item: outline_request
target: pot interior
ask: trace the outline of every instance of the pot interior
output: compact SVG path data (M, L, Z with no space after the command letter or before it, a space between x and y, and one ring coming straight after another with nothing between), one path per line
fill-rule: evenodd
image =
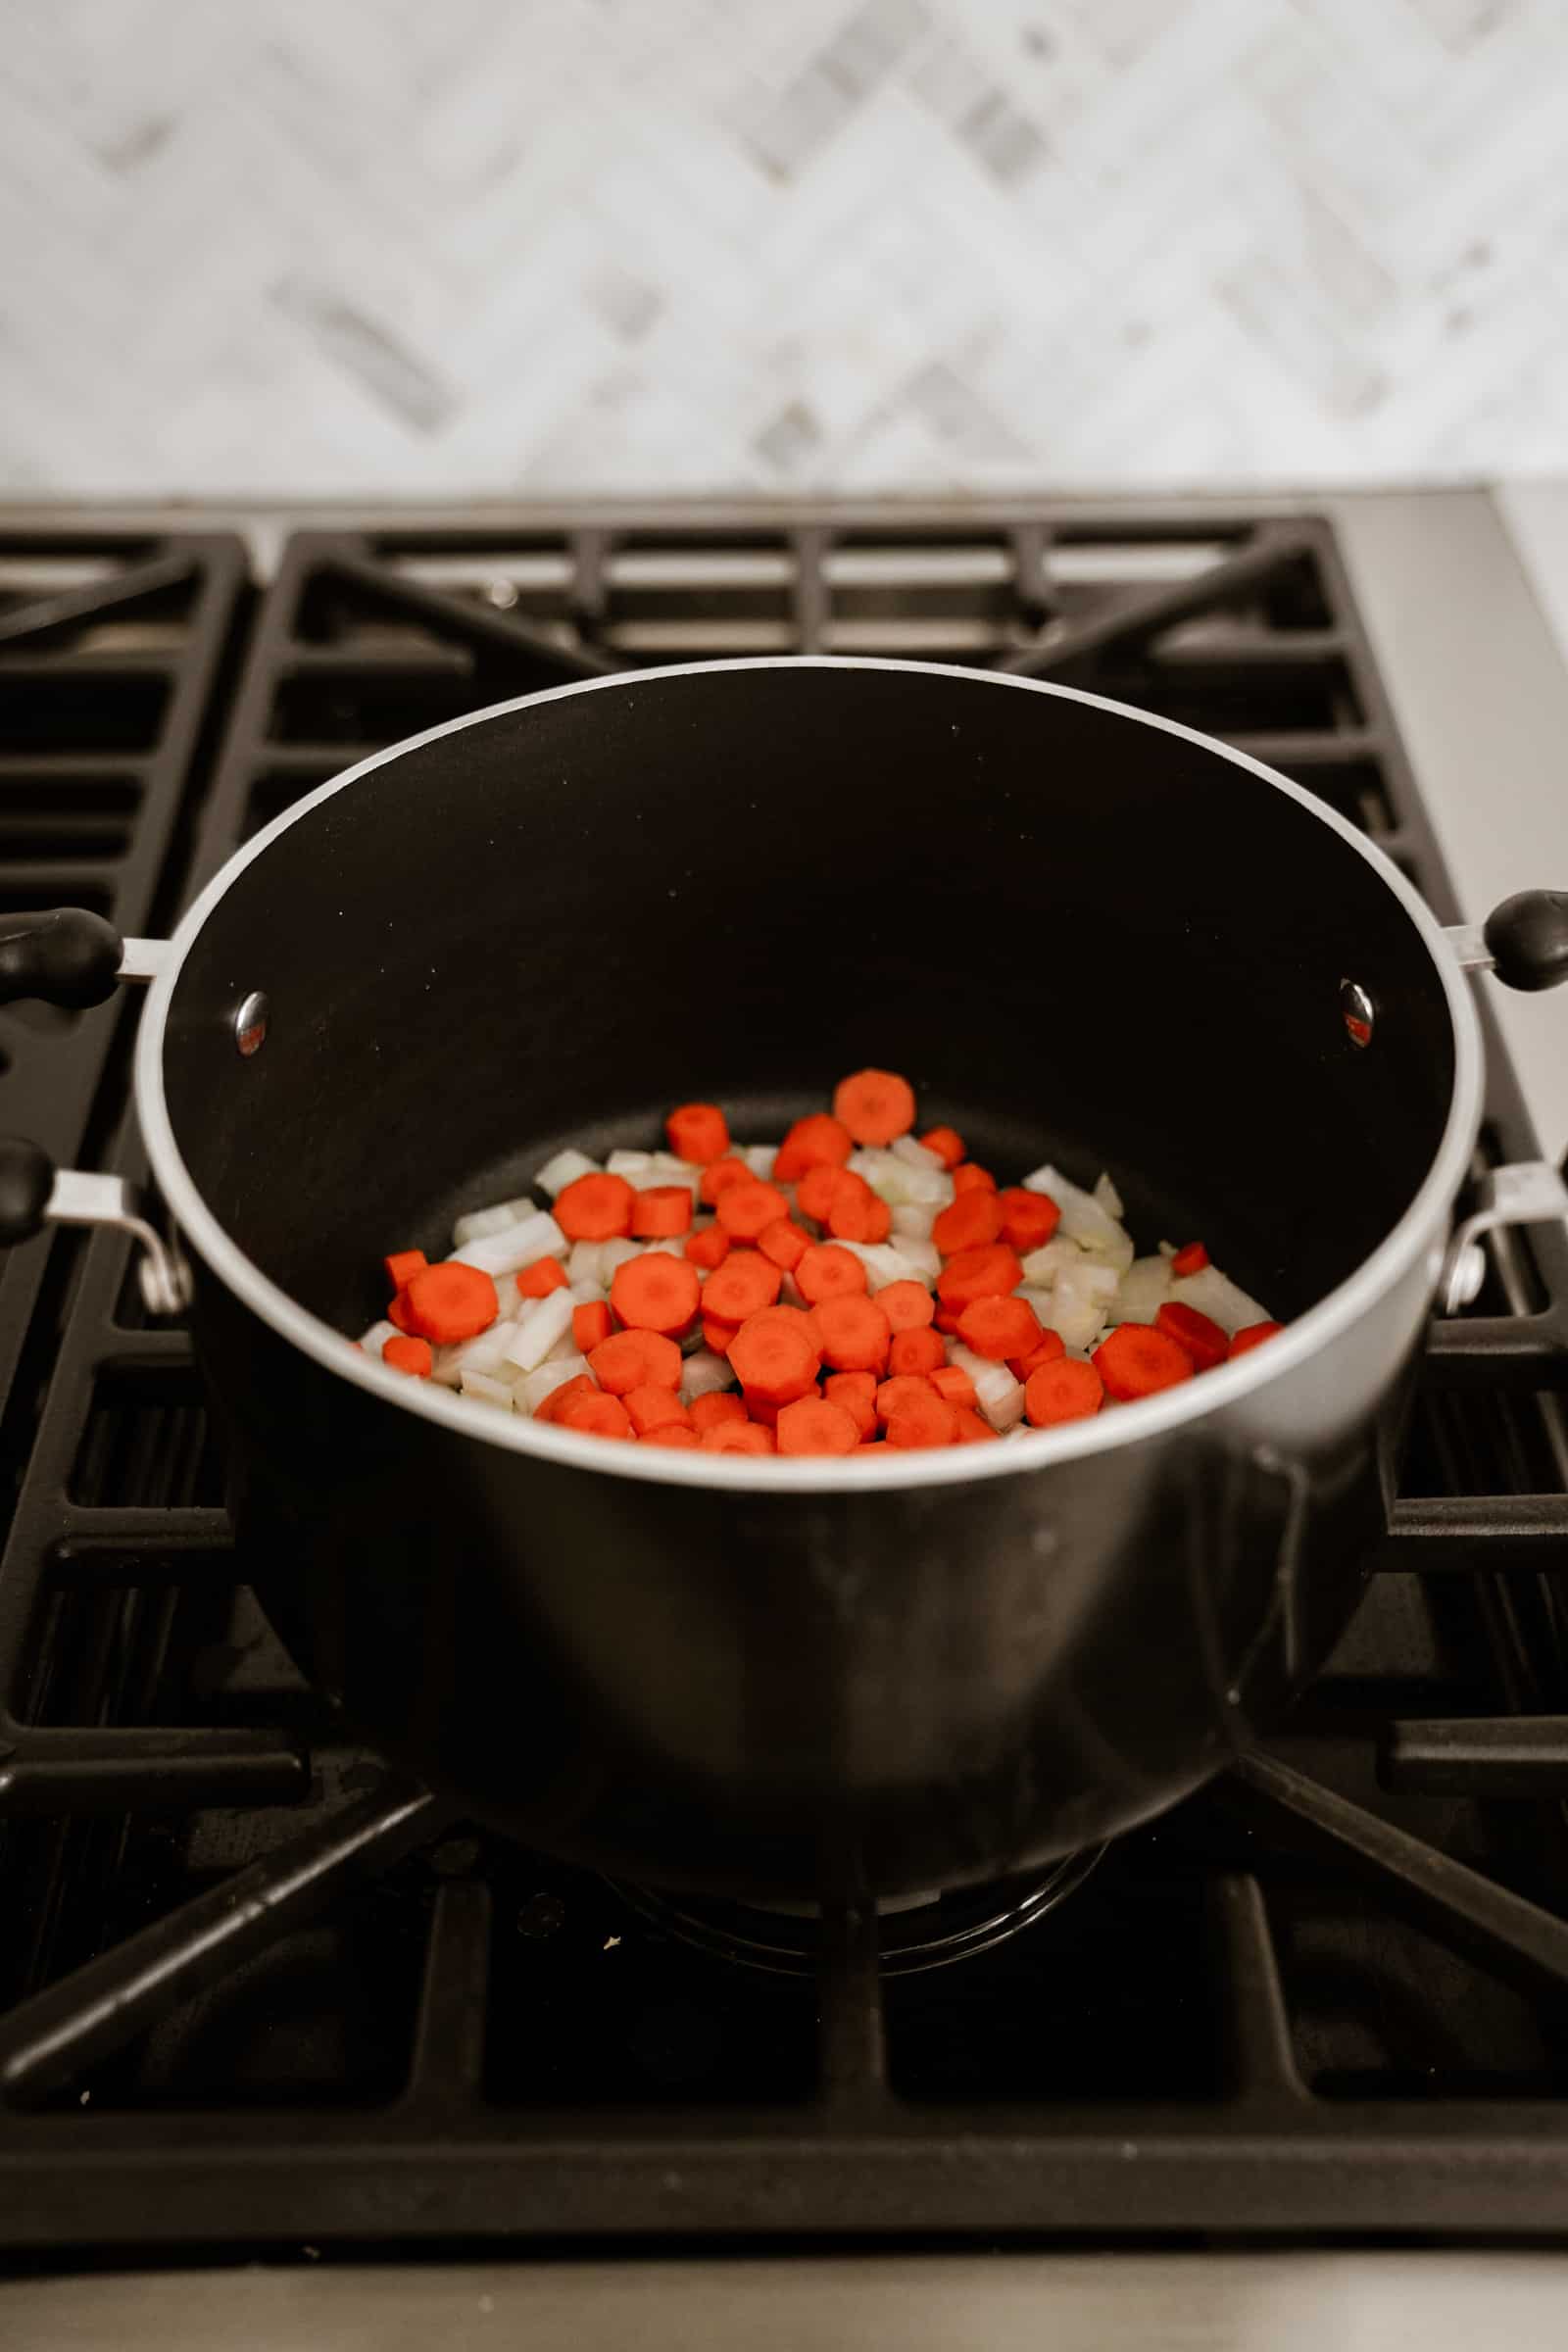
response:
M175 988L165 1047L172 1131L195 1182L247 1256L328 1323L354 1330L383 1309L382 1253L409 1246L442 1253L462 1210L517 1194L561 1143L652 1145L670 1103L716 1099L742 1140L770 1139L865 1062L902 1069L918 1089L921 1121L952 1121L1004 1183L1051 1156L1082 1183L1111 1169L1141 1247L1202 1237L1216 1260L1281 1316L1297 1315L1348 1276L1400 1218L1439 1149L1454 1079L1453 1028L1427 945L1379 874L1311 809L1213 752L1110 710L989 678L914 669L782 663L647 673L499 712L395 756L308 811L239 874L197 937ZM249 1061L235 1053L232 1016L252 989L271 1002L267 1045ZM1363 985L1378 1010L1371 1045L1351 1044L1340 1008L1345 978Z

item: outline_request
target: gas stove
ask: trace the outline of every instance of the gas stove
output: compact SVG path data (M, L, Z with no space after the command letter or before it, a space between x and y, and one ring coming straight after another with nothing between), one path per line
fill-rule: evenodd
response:
M1568 2215L1568 1246L1544 1229L1493 1237L1487 1290L1433 1338L1390 1537L1370 1562L1367 1598L1322 1680L1275 1738L1167 1818L1055 1873L858 1922L739 1913L612 1885L501 1841L401 1781L303 1684L233 1568L220 1450L183 1332L148 1324L119 1239L54 1237L10 1252L0 1273L0 1435L7 1525L0 1596L0 2246L52 2269L481 2254L1008 2246L1555 2240ZM1129 506L612 508L209 516L35 514L0 518L0 904L95 906L130 934L161 933L229 852L298 796L383 744L506 696L622 666L763 652L889 653L1060 677L1206 729L1281 767L1381 841L1448 922L1460 918L1421 787L1518 674L1423 675L1410 634L1447 563L1484 611L1521 590L1500 537L1466 499ZM0 1014L4 1122L69 1163L144 1174L126 1111L132 1008ZM1537 1150L1521 1094L1494 1027L1481 1166Z

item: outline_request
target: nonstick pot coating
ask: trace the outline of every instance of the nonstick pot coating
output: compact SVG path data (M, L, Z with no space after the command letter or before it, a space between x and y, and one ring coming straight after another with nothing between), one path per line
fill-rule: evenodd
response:
M1434 1158L1454 1076L1450 1025L1427 946L1376 872L1307 808L1204 747L1090 703L942 672L803 664L661 673L510 710L393 755L305 813L240 873L194 942L173 996L165 1051L169 1113L190 1175L246 1254L312 1310L347 1329L381 1311L380 1253L397 1247L442 1250L462 1209L520 1192L557 1145L652 1144L664 1107L693 1096L724 1102L742 1138L774 1138L847 1070L873 1061L909 1075L925 1120L953 1120L1004 1182L1052 1155L1082 1182L1111 1168L1142 1245L1196 1236L1278 1315L1296 1315L1347 1276L1398 1220ZM253 988L270 999L269 1042L247 1062L233 1050L232 1012ZM1371 1047L1351 1045L1339 1006L1346 977L1368 989L1379 1011Z

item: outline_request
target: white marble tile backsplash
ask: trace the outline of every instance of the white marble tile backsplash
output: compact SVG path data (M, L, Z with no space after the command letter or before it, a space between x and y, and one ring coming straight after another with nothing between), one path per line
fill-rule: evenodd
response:
M1428 478L1568 468L1568 6L1553 0L11 0L0 49L0 488L79 494L973 489Z

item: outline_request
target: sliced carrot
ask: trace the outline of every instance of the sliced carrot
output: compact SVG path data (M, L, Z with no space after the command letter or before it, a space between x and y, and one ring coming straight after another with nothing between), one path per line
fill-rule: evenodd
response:
M879 1374L890 1359L891 1333L886 1316L878 1302L862 1295L848 1294L824 1299L815 1309L815 1320L821 1337L821 1358L838 1373ZM911 1369L894 1362L893 1370Z
M875 1402L878 1419L885 1424L894 1412L920 1396L935 1396L937 1393L927 1377L914 1375L897 1375L881 1382L876 1391Z
M433 1364L432 1348L427 1341L418 1337L397 1336L385 1342L381 1351L383 1362L396 1371L421 1378L429 1378Z
M1128 1322L1118 1325L1094 1352L1093 1361L1103 1383L1106 1394L1118 1401L1129 1401L1157 1392L1194 1377L1194 1361L1176 1342L1151 1326Z
M850 1413L862 1440L874 1437L877 1427L875 1400L876 1379L874 1372L832 1372L823 1382L823 1396Z
M821 1338L815 1310L779 1302L762 1308L747 1320L753 1323L776 1323L804 1332L813 1349L820 1355Z
M724 1190L733 1183L754 1181L753 1171L745 1161L733 1156L725 1156L706 1167L700 1185L700 1197L705 1205L713 1206Z
M929 1130L918 1139L923 1148L935 1153L950 1171L965 1158L965 1147L962 1139L952 1126L938 1126Z
M1025 1387L1025 1413L1032 1426L1041 1427L1091 1416L1100 1411L1105 1390L1096 1365L1065 1356L1039 1368L1030 1377Z
M830 1298L864 1295L868 1286L865 1266L853 1252L831 1243L811 1245L804 1253L795 1269L795 1279L802 1295L813 1304Z
M715 1224L698 1232L691 1233L685 1242L684 1253L688 1261L705 1270L710 1270L722 1263L731 1247L729 1236Z
M621 1176L593 1171L570 1182L556 1198L553 1213L563 1232L572 1241L601 1241L629 1236L636 1196L632 1188Z
M698 1271L683 1257L661 1250L630 1260L616 1268L611 1287L611 1304L618 1320L627 1328L675 1335L687 1331L698 1312L703 1291Z
M1206 1247L1200 1242L1194 1242L1177 1249L1170 1261L1172 1275L1178 1279L1193 1276L1205 1269L1210 1262Z
M832 1109L857 1144L875 1147L887 1146L912 1129L915 1118L915 1095L906 1079L896 1074L868 1067L842 1080L835 1091Z
M942 1336L928 1327L902 1331L893 1337L887 1358L888 1368L892 1375L918 1374L931 1375L947 1361Z
M846 1172L834 1163L824 1162L811 1164L795 1185L798 1212L821 1226L827 1222L838 1178Z
M853 1140L847 1128L829 1113L814 1113L797 1121L789 1130L776 1156L772 1174L775 1184L796 1183L814 1166L844 1166L853 1149Z
M697 1429L683 1423L673 1422L655 1427L644 1433L639 1442L646 1445L692 1450L700 1449L702 1442Z
M700 1433L726 1421L744 1422L748 1417L743 1399L732 1391L706 1394L693 1400L688 1412L691 1426Z
M573 1343L582 1355L587 1356L612 1335L613 1325L610 1306L604 1300L576 1305L573 1311L571 1325Z
M568 1277L559 1258L546 1256L517 1272L514 1278L516 1291L520 1298L535 1299L548 1296L552 1292L568 1284Z
M550 1392L535 1409L532 1418L548 1423L557 1421L562 1410L577 1396L597 1393L597 1384L587 1374L575 1376Z
M793 1271L811 1245L809 1234L787 1217L775 1221L759 1235L758 1246L762 1253L785 1272Z
M1226 1360L1230 1348L1229 1336L1212 1319L1183 1302L1168 1300L1161 1303L1155 1316L1155 1326L1189 1354L1200 1371L1211 1368Z
M749 1405L754 1396L777 1405L802 1396L814 1387L820 1358L804 1328L795 1328L781 1322L758 1318L747 1321L730 1345L729 1360L747 1393Z
M1003 1217L996 1195L981 1189L972 1189L958 1195L936 1218L931 1237L940 1252L946 1257L995 1243L1002 1235Z
M944 1399L956 1407L972 1408L976 1400L976 1392L972 1378L961 1366L944 1364L927 1373L931 1385Z
M989 1170L978 1164L965 1162L958 1165L952 1170L956 1196L960 1196L966 1192L978 1190L995 1193L997 1189L996 1179Z
M395 1294L405 1289L414 1275L426 1267L428 1261L423 1250L410 1250L389 1254L384 1261L386 1276L391 1290Z
M739 1323L778 1298L782 1278L779 1267L756 1250L733 1248L723 1263L710 1274L702 1295L704 1318Z
M911 1279L899 1281L885 1286L877 1293L876 1298L894 1333L931 1326L935 1310L935 1302L931 1293L924 1284Z
M416 1273L402 1295L412 1332L436 1344L451 1344L476 1336L497 1320L499 1301L495 1283L489 1274L461 1261L447 1261Z
M724 1113L714 1104L695 1102L678 1106L666 1116L665 1129L671 1151L677 1157L706 1166L721 1159L729 1150L729 1136Z
M1025 1383L1033 1372L1052 1362L1060 1360L1065 1352L1064 1343L1056 1331L1049 1327L1040 1327L1037 1340L1029 1350L1017 1357L1008 1359L1009 1368L1016 1379Z
M716 1452L762 1455L771 1454L775 1451L774 1439L768 1430L751 1421L726 1421L704 1431L700 1442L703 1449Z
M750 1422L775 1433L781 1408L780 1403L760 1391L748 1388L743 1390L742 1395ZM814 1396L817 1393L814 1384L809 1390L802 1393Z
M413 1331L406 1292L398 1292L388 1303L385 1314L400 1333L409 1334Z
M588 1362L602 1389L618 1396L643 1384L678 1389L681 1369L680 1350L673 1341L662 1335L645 1330L628 1330L613 1335L590 1351Z
M939 1302L934 1317L934 1328L946 1337L956 1337L960 1310Z
M954 1409L956 1426L956 1442L960 1445L998 1441L999 1433L992 1429L974 1409L957 1404Z
M726 1186L719 1196L716 1205L717 1221L734 1241L756 1244L768 1225L789 1218L790 1204L785 1195L777 1187L750 1176L747 1181Z
M1229 1346L1229 1356L1234 1359L1281 1332L1286 1327L1278 1322L1270 1320L1242 1328L1232 1335Z
M1023 1267L1014 1250L1005 1243L996 1242L982 1247L967 1249L951 1257L938 1278L937 1293L941 1304L956 1313L977 1298L989 1296L1007 1296L1022 1279ZM938 1328L942 1328L940 1312L937 1318Z
M891 1208L860 1176L847 1169L838 1172L835 1178L826 1220L828 1231L837 1239L874 1245L886 1241L891 1231Z
M646 1239L670 1238L688 1233L692 1222L694 1201L688 1185L647 1188L636 1193L632 1215L631 1232L633 1238Z
M705 1314L702 1324L704 1343L708 1349L724 1356L739 1327L738 1323L710 1317Z
M914 1449L948 1446L957 1441L957 1422L955 1408L932 1390L928 1390L925 1396L905 1400L889 1415L886 1432L887 1445L897 1448Z
M575 1396L555 1415L558 1425L600 1437L629 1440L633 1433L628 1413L618 1397L610 1394L596 1393Z
M645 1383L625 1393L622 1402L636 1432L640 1437L653 1428L671 1424L689 1426L688 1414L676 1392L666 1387Z
M857 1422L846 1407L822 1397L803 1397L784 1406L779 1412L777 1426L777 1449L780 1454L846 1454L855 1450L860 1441Z
M1049 1196L1020 1187L1008 1187L998 1196L1002 1216L1002 1235L1020 1253L1041 1247L1054 1234L1060 1219L1060 1207Z
M958 1339L974 1353L998 1362L1028 1353L1039 1341L1041 1327L1031 1307L1021 1298L990 1297L972 1300L959 1314Z

